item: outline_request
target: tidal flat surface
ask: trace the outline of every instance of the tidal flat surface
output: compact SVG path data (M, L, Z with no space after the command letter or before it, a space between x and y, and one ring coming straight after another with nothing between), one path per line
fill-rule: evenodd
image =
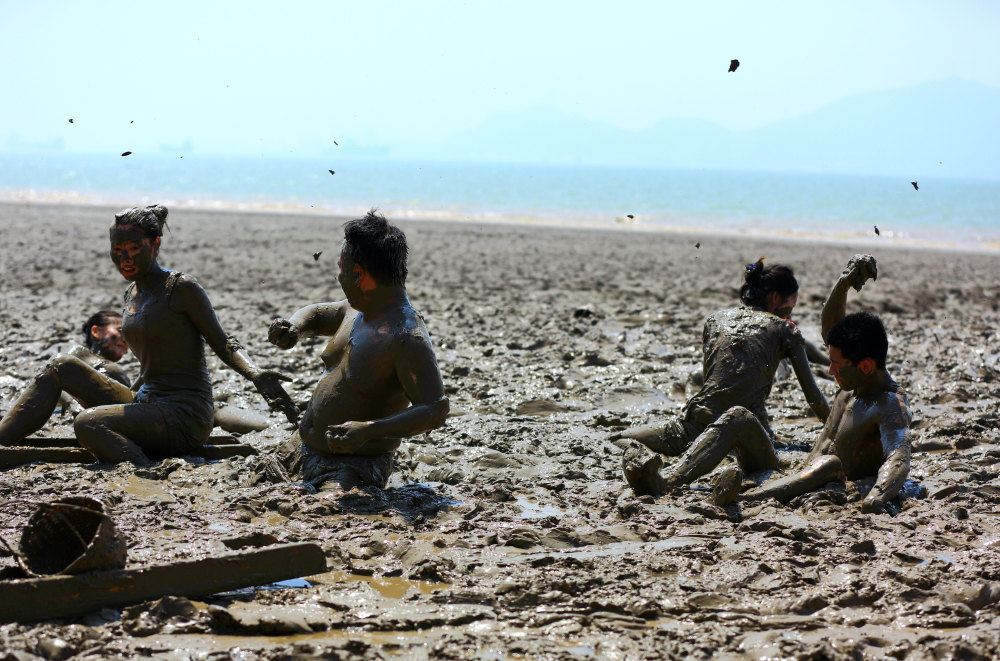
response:
M679 411L701 359L701 326L708 313L734 303L744 264L762 255L794 266L802 287L795 317L807 336L816 334L822 302L844 264L861 247L460 223L403 222L411 245L409 292L433 336L453 413L445 428L404 442L388 489L314 495L276 479L271 452L288 431L278 414L267 431L242 436L260 455L214 462L187 460L161 479L137 476L130 466L36 465L0 472L0 501L5 502L0 535L13 543L34 501L85 493L103 499L130 542L129 566L210 556L261 540L316 541L326 552L329 572L287 587L192 599L172 598L59 622L0 625L0 649L51 658L151 655L160 658L287 658L297 654L421 658L996 658L1000 653L1000 257L863 246L879 260L879 280L849 302L882 314L890 333L889 369L910 396L915 422L912 476L929 491L895 516L861 514L853 488L829 489L788 503L720 509L708 504L704 480L677 497L635 498L621 480L621 447L608 439L614 432ZM309 303L337 299L336 259L342 234L339 220L287 215L179 211L171 216L161 255L164 265L192 274L206 287L224 324L261 364L295 377L289 392L304 402L322 373L317 341L283 352L265 342L268 322ZM77 334L84 319L97 308L120 308L124 284L107 257L111 209L58 206L0 205L0 329L0 410L5 410L31 377ZM779 380L768 403L774 427L791 461L804 457L820 428L793 379ZM217 400L256 409L264 406L250 385L211 357ZM70 419L54 416L44 435L69 436ZM0 550L0 567L14 563ZM836 387L820 380L829 398Z

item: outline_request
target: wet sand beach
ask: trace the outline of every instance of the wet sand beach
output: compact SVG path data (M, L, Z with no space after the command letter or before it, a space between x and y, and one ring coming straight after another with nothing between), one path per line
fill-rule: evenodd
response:
M280 414L270 412L271 428L241 437L260 454L214 462L186 459L161 479L140 478L132 466L34 465L0 472L0 536L14 544L34 501L86 493L104 501L130 544L129 566L211 556L243 544L313 540L324 548L330 572L291 586L243 591L197 600L174 598L58 622L0 625L0 650L59 659L146 655L167 658L289 658L295 654L422 658L997 658L1000 644L1000 255L894 249L891 241L860 246L610 230L402 221L410 243L408 291L433 337L452 410L446 427L404 442L388 489L305 496L276 470L272 450L289 433ZM743 265L762 255L793 266L802 287L794 317L809 338L818 336L820 308L837 275L855 252L871 252L879 261L879 280L851 299L847 310L870 309L881 315L890 334L888 369L910 395L915 429L911 477L927 488L927 498L909 500L897 516L861 514L855 489L832 488L783 504L714 508L702 479L677 497L633 497L621 477L621 449L609 436L681 409L690 372L701 364L701 325L709 312L735 303ZM288 392L305 402L321 374L320 341L305 341L287 353L266 343L268 322L309 303L342 298L336 280L341 220L308 216L178 211L170 216L160 263L194 275L208 291L227 330L237 335L261 365L296 377ZM0 204L0 410L6 410L27 381L77 334L84 319L99 308L120 309L125 285L107 255L112 208ZM768 404L784 458L802 459L820 430L793 378L777 382ZM209 355L217 400L267 412L250 384ZM56 415L41 435L69 436L71 419ZM15 562L0 548L0 569ZM832 399L833 381L819 382Z

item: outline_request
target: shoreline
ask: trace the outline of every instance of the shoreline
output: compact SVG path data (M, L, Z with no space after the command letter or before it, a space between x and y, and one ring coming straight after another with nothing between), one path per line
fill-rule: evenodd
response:
M541 215L501 212L464 212L452 210L406 209L378 206L379 210L391 219L402 221L450 223L465 225L483 224L527 228L597 231L628 234L632 233L679 236L702 241L706 239L768 241L837 247L859 246L869 249L910 250L953 254L1000 255L1000 241L982 241L975 245L942 242L895 235L893 231L884 231L881 237L852 235L842 232L825 235L806 230L783 228L768 231L752 228L701 227L691 224L671 224L631 221L624 217L601 221L581 216ZM104 196L68 191L5 191L0 188L0 207L33 206L119 209L137 203L145 204L160 203L171 209L224 214L276 215L294 217L347 219L365 213L365 206L336 208L290 202L264 202L221 200L172 199L168 196L159 197L143 196L127 201L125 195L110 194Z

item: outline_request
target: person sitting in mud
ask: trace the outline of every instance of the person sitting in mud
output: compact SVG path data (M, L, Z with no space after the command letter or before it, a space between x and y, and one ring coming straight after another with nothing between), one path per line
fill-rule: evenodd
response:
M778 467L772 446L774 434L770 427L765 404L773 384L776 370L783 359L789 359L810 407L820 420L825 421L829 412L828 405L812 374L801 334L788 320L797 302L798 284L790 267L776 264L764 266L762 258L746 267L740 297L743 305L714 312L705 322L703 333L705 382L686 404L679 418L673 418L666 423L629 430L618 437L633 440L624 452L623 467L626 481L637 495L658 495L707 473L729 452L739 438L762 447L738 448L737 456L748 472ZM682 456L666 478L661 476L662 455ZM706 447L712 449L708 457L704 451Z
M158 205L128 209L117 214L110 230L111 258L121 275L132 284L126 290L121 332L140 362L140 376L133 390L76 356L65 354L53 358L28 386L0 422L0 445L15 445L42 427L53 412L63 391L89 407L73 420L77 441L103 462L129 461L140 466L149 465L151 457L180 456L204 444L213 427L214 406L204 351L205 342L228 365L253 383L269 404L284 411L289 420L297 420L297 408L279 383L284 377L275 372L257 368L234 337L225 333L203 288L192 277L162 268L157 260L168 209Z
M117 364L128 352L128 347L121 333L121 313L111 310L101 310L90 316L82 326L83 344L73 344L65 353L80 359L95 369L127 387L131 387L131 380L123 369ZM83 410L82 405L66 393L61 393L59 404L64 412L71 411L74 416Z
M432 430L444 424L449 408L429 334L417 311L411 305L405 289L408 250L405 234L373 210L363 217L345 223L338 279L347 300L305 306L286 319L276 319L269 328L269 341L284 350L293 347L301 337L320 336L331 337L321 355L326 372L317 385L299 427L279 451L284 466L317 489L333 490L367 486L384 488L392 470L394 453L403 438Z
M82 360L94 368L130 388L131 380L125 370L117 364L128 353L128 346L121 333L122 316L119 312L108 310L102 310L92 315L83 325L83 345L75 345L65 352ZM214 425L228 432L241 434L264 430L269 426L267 417L229 404L214 409ZM82 405L64 392L59 400L64 411L69 411L75 416L83 410Z
M886 369L888 341L883 322L874 314L866 311L845 315L848 290L853 287L859 292L866 281L877 277L877 264L872 256L860 255L853 258L834 287L823 310L822 331L830 353L830 372L841 389L834 399L831 413L800 473L771 481L740 494L744 472L735 466L720 474L713 497L717 504L773 498L784 501L817 489L830 482L876 478L862 502L862 511L879 512L887 510L902 488L909 472L911 450L910 433L911 414L907 396ZM733 448L744 446L742 439L733 439ZM762 457L756 463L768 463L772 459ZM708 449L692 449L708 456Z

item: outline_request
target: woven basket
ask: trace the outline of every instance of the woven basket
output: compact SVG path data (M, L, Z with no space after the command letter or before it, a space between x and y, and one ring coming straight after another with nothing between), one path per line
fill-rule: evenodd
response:
M126 565L127 545L100 501L88 497L76 496L62 498L40 505L31 515L22 533L19 548L18 562L25 571L33 575L72 574L96 570L121 569Z

